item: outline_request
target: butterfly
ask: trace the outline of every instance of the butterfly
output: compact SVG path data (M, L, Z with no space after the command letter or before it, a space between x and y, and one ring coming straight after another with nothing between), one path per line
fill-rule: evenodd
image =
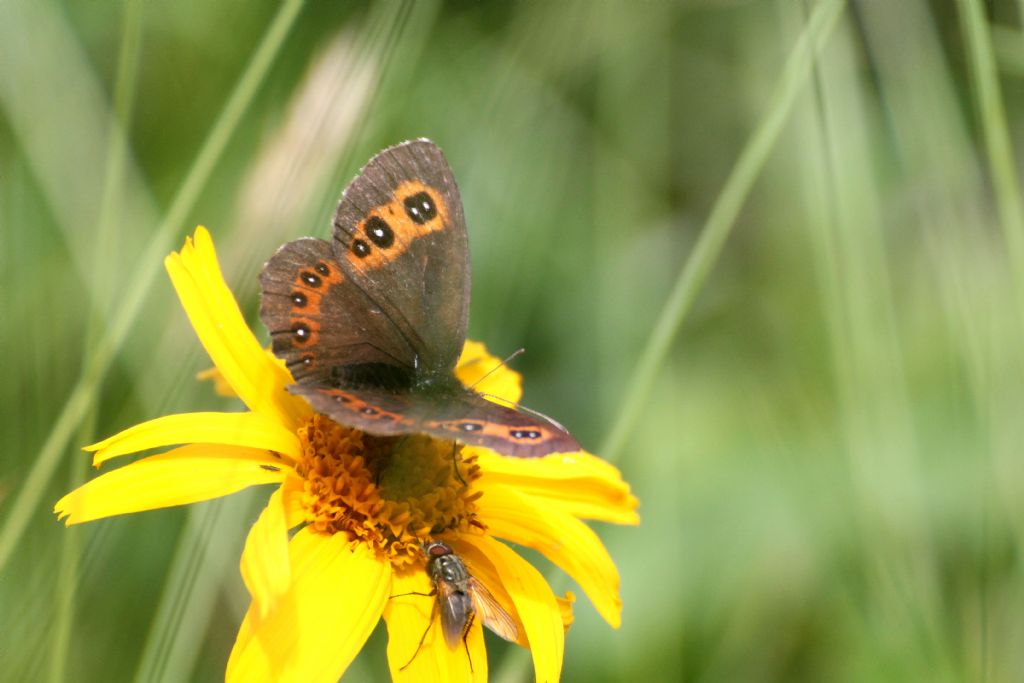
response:
M341 424L380 436L421 434L491 449L508 456L529 457L580 450L580 445L561 425L518 406L497 404L461 384L454 374L466 337L470 290L468 239L459 192L451 170L441 150L430 140L416 139L386 149L374 156L344 191L334 217L331 241L308 237L284 244L266 264L260 275L262 294L260 316L271 335L273 353L283 360L297 382L287 390L306 399L314 410Z
M445 641L449 648L453 649L462 641L464 645L475 616L479 614L485 626L504 639L515 643L519 636L518 629L515 621L481 582L471 575L464 561L445 542L431 541L422 546L427 559L427 572L431 579L436 599L430 621L413 655L413 660L418 653L435 618L439 614ZM404 668L412 663L411 658Z

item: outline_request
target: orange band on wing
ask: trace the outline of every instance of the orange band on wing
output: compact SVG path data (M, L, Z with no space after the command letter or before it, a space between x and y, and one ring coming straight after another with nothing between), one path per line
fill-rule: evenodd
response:
M377 269L406 252L412 241L420 237L445 230L449 222L449 210L438 190L430 187L418 180L406 180L399 185L389 203L373 208L363 220L359 222L351 239L346 257L356 269Z
M343 282L343 276L339 265L326 260L321 260L307 268L301 268L296 274L291 295L291 311L290 324L292 345L296 348L313 349L319 340L320 331L321 305L326 293L332 286ZM314 361L311 354L308 359L304 357L303 361L307 367Z
M470 433L518 443L535 444L543 443L553 438L556 434L548 428L540 425L507 425L482 420L464 419L447 421L424 421L426 427L442 429L452 433L454 438L458 435L463 435Z

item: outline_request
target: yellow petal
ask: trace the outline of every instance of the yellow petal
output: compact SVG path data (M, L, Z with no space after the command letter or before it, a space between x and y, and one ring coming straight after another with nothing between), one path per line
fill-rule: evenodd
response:
M304 503L305 489L305 479L291 473L282 485L283 502L285 513L285 522L288 529L292 529L307 520L307 510Z
M258 413L222 413L210 412L169 415L136 425L98 443L85 447L86 451L95 451L93 465L98 466L111 458L152 448L185 443L209 443L239 446L277 452L296 459L302 451L297 436L278 422Z
M393 576L392 597L385 608L384 615L388 630L388 642L387 653L392 680L413 683L459 681L486 681L488 669L482 627L478 619L474 619L464 644L450 650L446 644L439 618L434 612L435 596L428 595L433 587L424 569Z
M380 561L361 545L351 545L342 533L329 536L314 533L307 527L297 532L290 543L291 586L264 619L254 605L249 608L228 662L226 680L230 683L293 682L312 683L337 681L362 647L377 623L390 593L391 581L390 564Z
M639 524L639 516L636 511L638 501L617 469L608 463L586 452L559 454L533 459L511 458L498 455L489 449L471 449L479 458L483 482L498 484L544 499L546 503L557 507L564 512L579 518L604 521L621 524Z
M569 514L548 505L546 501L500 485L481 485L479 489L485 493L477 502L479 514L493 535L537 550L573 577L588 596L601 616L614 628L619 628L621 617L621 600L619 596L619 576L614 564L598 537L585 524Z
M302 400L289 394L283 388L294 381L283 364L269 358L247 325L230 290L223 278L209 232L199 225L193 239L188 239L180 252L170 254L165 260L165 266L187 315L200 341L226 381L251 410L264 414L293 429L299 417L309 412Z
M196 380L201 381L209 381L213 382L215 394L226 397L237 398L237 395L232 387L228 384L223 375L216 367L211 367L196 373Z
M565 632L567 631L574 621L574 615L573 606L576 600L575 595L571 592L566 592L565 597L560 597L556 596L556 600L560 609Z
M502 363L502 359L490 355L483 343L467 340L456 368L455 374L462 384L490 397L497 397L504 401L495 401L504 405L504 402L518 403L522 395L522 376Z
M55 513L69 525L116 515L192 503L219 497L255 485L282 482L288 469L265 451L210 444L194 444L143 459L97 477L63 497L55 506Z
M238 396L233 388L226 380L222 372L215 366L197 372L195 377L197 381L208 381L213 383L214 392L218 395L231 398L238 398ZM269 345L263 348L272 363L277 364L286 369L284 363L274 355Z
M546 580L536 569L509 547L488 536L464 536L457 551L465 555L467 562L472 562L475 571L486 563L492 564L509 595L514 603L529 643L537 681L558 681L563 661L565 631L561 609Z
M278 599L287 592L290 581L290 568L285 508L283 503L282 486L273 493L264 509L249 531L241 560L241 574L261 618L265 618Z

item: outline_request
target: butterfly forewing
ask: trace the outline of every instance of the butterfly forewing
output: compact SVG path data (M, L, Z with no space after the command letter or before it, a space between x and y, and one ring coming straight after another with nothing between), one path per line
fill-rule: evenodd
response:
M343 269L381 312L392 320L404 342L415 350L417 370L421 378L450 375L460 354L467 330L470 278L467 232L457 185L441 150L429 140L413 140L387 149L375 156L345 190L335 216L333 238L336 257Z

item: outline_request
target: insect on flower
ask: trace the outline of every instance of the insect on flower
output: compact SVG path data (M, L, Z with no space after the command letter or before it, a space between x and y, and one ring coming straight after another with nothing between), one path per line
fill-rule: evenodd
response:
M514 643L520 636L515 621L481 582L470 574L464 561L445 543L431 540L422 547L427 559L426 569L434 588L429 596L436 596L430 620L411 658L401 669L408 667L419 652L428 633L439 613L442 629L446 643L450 649L456 648L461 641L472 664L466 639L476 614L479 614L484 625L504 639Z
M225 679L230 683L334 683L347 669L382 618L388 626L388 669L399 681L486 680L487 662L481 624L530 651L538 681L557 681L562 667L565 629L572 621L573 595L557 596L537 569L504 541L536 549L574 578L612 628L621 624L619 577L612 558L585 520L638 524L637 500L617 469L584 450L561 426L519 407L522 378L465 335L469 280L465 228L451 171L433 143L418 141L384 151L356 184L371 193L390 184L396 167L414 181L432 168L440 175L432 195L369 203L377 220L344 218L343 227L365 223L347 251L336 255L332 242L308 238L289 243L264 270L261 314L274 340L270 354L251 331L222 274L210 232L201 227L164 261L190 321L228 388L249 411L189 412L153 418L87 447L95 465L152 448L170 447L94 478L58 500L54 511L69 524L208 500L257 485L277 485L248 534L240 563L241 577L252 598L227 661ZM367 273L391 273L387 287L376 280L375 292L403 293L386 325L352 282L367 284ZM421 282L450 279L443 270L457 260L454 289L460 306L443 297L420 302ZM381 368L397 354L404 383L368 382L395 376ZM420 600L388 600L397 595L433 595L431 612ZM412 265L434 264L428 274L402 270L412 258ZM408 345L427 336L434 354ZM434 371L423 374L422 358L432 359ZM426 638L438 617L437 638ZM337 373L344 386L326 382ZM430 259L413 258L421 247ZM368 320L385 327L359 327Z

